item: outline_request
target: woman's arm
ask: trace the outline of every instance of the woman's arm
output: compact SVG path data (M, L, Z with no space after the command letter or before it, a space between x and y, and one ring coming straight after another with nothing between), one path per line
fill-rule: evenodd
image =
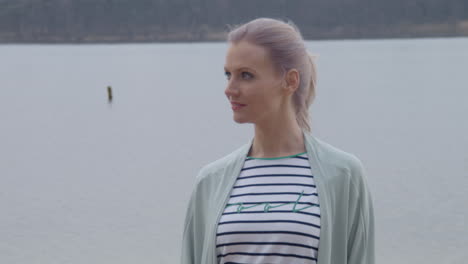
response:
M184 223L184 229L182 238L181 255L181 264L194 264L195 256L195 242L194 237L193 216L193 212L192 199L191 197L188 207L186 211Z
M201 186L200 182L202 178L202 174L204 173L204 169L202 167L196 178L196 183L193 189L187 206L184 223L184 229L182 237L181 254L181 264L201 264L201 259L203 243L203 239L205 231L205 220L203 217L203 209L200 204L203 198L201 195L202 190L200 190Z
M348 213L348 221L349 225L348 238L348 264L375 264L375 245L374 214L372 198L371 193L368 187L366 174L363 165L359 159L355 158L352 167L352 175Z

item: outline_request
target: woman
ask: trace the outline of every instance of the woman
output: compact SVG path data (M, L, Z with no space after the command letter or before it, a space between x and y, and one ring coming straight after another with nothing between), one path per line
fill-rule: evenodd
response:
M357 157L320 140L311 134L308 109L315 96L316 74L314 62L306 49L300 32L293 23L267 18L258 18L235 28L227 35L230 46L226 54L225 71L227 79L226 95L232 106L234 120L238 123L254 123L255 135L249 142L227 155L204 166L197 175L196 185L191 195L186 214L182 242L182 264L263 263L375 264L374 243L374 220L372 200L362 163Z

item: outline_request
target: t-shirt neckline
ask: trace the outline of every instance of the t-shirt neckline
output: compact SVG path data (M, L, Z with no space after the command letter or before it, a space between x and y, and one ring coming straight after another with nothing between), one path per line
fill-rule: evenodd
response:
M266 158L258 158L250 156L247 156L247 158L256 159L266 160L270 160L281 159L294 157L300 155L307 153L307 151L304 152L292 155L278 157Z

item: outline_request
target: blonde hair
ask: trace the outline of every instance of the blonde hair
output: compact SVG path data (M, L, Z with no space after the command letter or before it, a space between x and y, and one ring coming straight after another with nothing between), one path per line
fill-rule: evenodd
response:
M233 43L237 43L243 40L247 41L252 44L264 47L269 53L275 68L278 73L282 72L283 76L289 70L294 68L299 71L300 81L299 86L293 95L293 101L296 115L296 119L300 127L310 132L311 128L309 114L309 108L315 98L316 78L317 80L316 66L314 60L315 56L309 53L306 49L303 37L297 26L290 20L286 21L270 18L266 18L262 17L243 24L234 26L228 25L230 30L227 36L227 41Z

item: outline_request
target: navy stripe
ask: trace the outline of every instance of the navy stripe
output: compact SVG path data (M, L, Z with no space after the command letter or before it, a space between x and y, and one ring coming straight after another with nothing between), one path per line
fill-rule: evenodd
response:
M236 179L240 180L249 178L260 177L293 177L299 177L314 178L314 176L313 175L295 174L256 174L258 175L246 176L240 177L240 176Z
M311 223L293 220L239 220L237 221L229 221L219 222L218 225L226 224L241 223L276 223L280 222L289 223L296 223L306 225L313 226L317 228L320 228L320 226Z
M308 259L312 260L316 260L315 258L311 257L294 254L290 254L274 253L258 253L240 252L232 252L222 255L218 255L218 257L224 257L230 255L242 255L261 256L277 256L292 257Z
M221 215L237 214L254 213L298 213L310 215L320 217L320 215L318 214L306 212L300 211L293 212L292 210L269 210L268 212L262 211L250 211L232 212L226 212ZM300 208L296 209L299 210L300 210Z
M246 202L232 203L228 203L226 206L238 205L243 204L263 204L270 203L268 204L281 203L292 203L303 204L314 205L319 207L319 204L309 202L305 202L287 201L260 201L258 202Z
M317 236L305 233L300 232L288 231L233 231L231 232L226 232L218 233L215 235L219 236L235 234L285 234L298 235L305 236L317 239L320 239Z
M302 193L296 192L268 192L264 193L247 193L235 195L231 195L230 197L235 197L251 195L299 195ZM318 194L317 193L313 193L307 194L305 193L301 195L304 196L309 196L313 195L318 196Z
M260 184L251 184L235 186L232 188L241 188L255 186L299 186L312 187L316 187L316 185L309 184L291 183L264 183Z
M299 247L308 248L318 250L318 248L307 245L295 243L281 242L237 242L233 243L230 243L220 244L215 247L238 245L285 245Z
M265 165L249 167L246 167L241 170L242 171L258 168L262 168L277 167L285 167L302 168L309 168L310 170L310 166L291 165L287 165L280 164L276 165Z
M300 155L299 156L289 157L291 158L295 158L299 159L308 160L308 158L306 155L305 157ZM246 158L245 161L256 160L255 158ZM305 155L307 154L302 154Z

